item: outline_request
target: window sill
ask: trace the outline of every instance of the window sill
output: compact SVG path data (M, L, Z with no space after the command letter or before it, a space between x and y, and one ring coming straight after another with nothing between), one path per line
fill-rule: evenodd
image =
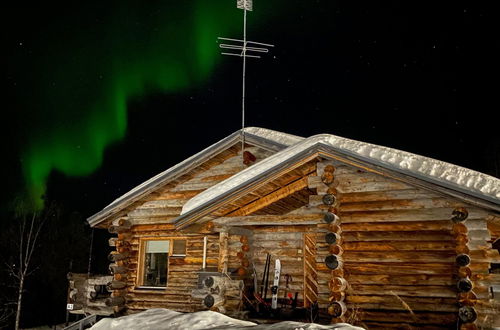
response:
M160 287L142 286L136 286L132 291L132 292L147 293L165 293L163 292L167 290L167 287Z

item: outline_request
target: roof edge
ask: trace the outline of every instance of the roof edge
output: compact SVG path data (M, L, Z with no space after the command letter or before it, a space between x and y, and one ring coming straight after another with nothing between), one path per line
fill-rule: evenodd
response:
M173 179L194 168L214 155L218 153L241 140L242 130L238 130L221 140L213 144L192 156L147 180L116 199L100 211L87 218L87 221L91 227L94 227L108 218L119 212L124 208L153 190L159 185ZM257 146L275 151L279 151L293 144L300 142L304 138L259 127L249 127L244 129L245 140Z
M426 182L485 201L489 208L500 212L500 179L475 171L445 162L399 150L344 138L328 134L321 134L312 136L290 147L267 158L254 166L248 168L195 196L184 205L181 214L175 221L179 226L183 226L186 218L204 209L209 205L237 191L238 187L250 185L257 179L275 170L279 165L306 153L321 149L351 158L394 172Z

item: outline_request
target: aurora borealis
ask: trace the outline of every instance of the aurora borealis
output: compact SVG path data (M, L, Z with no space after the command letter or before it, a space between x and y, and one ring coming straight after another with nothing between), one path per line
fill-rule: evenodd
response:
M39 61L30 73L36 93L34 99L30 99L29 125L22 154L25 183L30 196L39 208L43 205L41 197L44 193L46 181L51 171L56 170L71 176L87 175L100 166L105 148L125 136L127 128L127 101L139 99L152 92L173 93L200 83L213 71L215 65L220 59L218 47L214 47L217 35L238 31L241 13L224 1L182 1L171 7L157 1L152 12L150 3L147 7L141 4L116 6L98 18L66 23L69 31L56 31L60 26L50 28L48 40L42 40L51 47L38 46Z
M6 2L0 11L3 64L1 139L2 188L0 192L0 220L3 224L0 242L0 265L15 248L10 231L19 219L12 211L12 201L24 196L35 205L36 210L56 202L61 218L48 222L36 261L41 267L29 281L23 327L64 323L67 288L65 274L69 271L86 273L89 262L90 231L84 220L135 187L241 128L241 58L221 56L217 43L217 36L241 38L242 12L236 8L236 0L152 0L88 1L81 2L27 1ZM326 133L403 150L456 164L495 176L500 176L500 135L494 114L499 105L497 82L500 71L498 56L498 14L491 1L435 2L304 0L253 0L254 11L248 14L248 40L274 44L274 48L260 60L249 59L247 65L246 124L303 136ZM106 232L95 230L92 272L105 274L108 270ZM0 269L0 303L10 288L9 275Z
M494 29L486 11L480 8L461 6L430 8L423 6L397 6L368 3L353 7L334 1L254 1L254 11L249 16L250 39L276 44L272 58L250 66L248 96L248 124L291 131L304 135L327 132L411 151L475 168L475 158L490 159L484 170L492 172L497 166L496 156L479 150L476 157L462 158L452 149L473 150L477 141L486 141L486 150L496 150L497 142L485 136L488 128L464 137L463 133L482 126L480 116L466 118L457 114L466 108L484 112L492 86L485 83L484 75L496 66L488 39ZM203 86L215 92L194 95L211 101L211 108L203 110L208 123L215 124L206 112L219 111L221 116L233 111L237 117L239 72L238 61L221 57L216 42L217 36L237 37L241 36L241 12L232 0L192 0L188 1L110 2L90 2L63 6L53 3L14 4L4 11L3 32L11 47L7 57L7 91L11 125L7 129L7 135L16 136L14 141L5 145L11 151L10 169L21 169L23 181L22 185L14 174L10 180L14 195L26 191L39 208L50 173L59 172L71 177L88 175L100 167L107 149L128 135L130 103L149 99L149 95L179 95ZM177 110L168 105L147 112L152 121L170 121ZM237 130L239 119L235 122L226 132ZM433 128L422 135L420 129L429 125ZM190 120L188 116L179 119L183 125ZM403 116L411 116L412 122L402 121ZM192 152L207 146L199 144ZM309 116L301 115L306 108ZM399 137L395 140L387 132Z

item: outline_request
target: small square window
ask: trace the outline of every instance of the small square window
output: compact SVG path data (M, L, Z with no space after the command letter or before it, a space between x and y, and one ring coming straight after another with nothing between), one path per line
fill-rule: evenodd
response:
M179 256L186 256L186 240L184 239L182 240L173 240L172 256L174 257Z

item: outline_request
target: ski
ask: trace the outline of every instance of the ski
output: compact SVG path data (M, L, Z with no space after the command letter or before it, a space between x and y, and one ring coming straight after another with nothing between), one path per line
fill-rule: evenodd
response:
M274 278L273 287L271 288L272 296L272 301L271 308L273 309L277 309L277 305L278 293L280 276L281 268L281 264L279 259L276 259L275 263Z

